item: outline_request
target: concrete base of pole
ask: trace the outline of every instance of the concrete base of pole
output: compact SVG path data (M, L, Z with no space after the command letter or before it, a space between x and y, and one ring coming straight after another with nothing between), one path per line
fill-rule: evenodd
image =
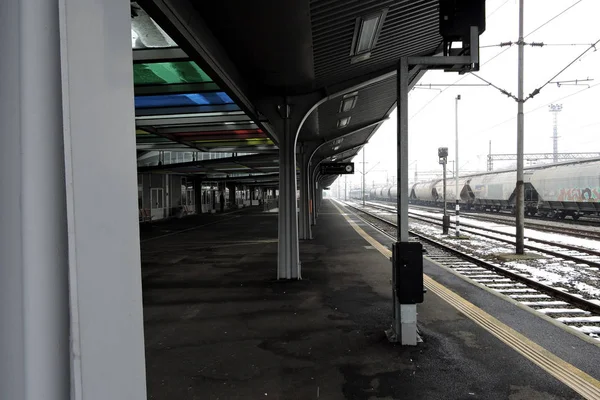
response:
M443 224L443 234L447 234L446 235L449 233L450 221L450 216L448 215L444 215L442 220Z

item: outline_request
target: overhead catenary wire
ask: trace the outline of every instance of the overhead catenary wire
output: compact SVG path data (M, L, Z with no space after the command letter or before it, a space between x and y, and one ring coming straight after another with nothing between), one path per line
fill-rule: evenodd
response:
M551 104L556 103L562 100L575 96L595 87L600 86L600 82L575 92L553 100L549 102L530 110L524 112L528 114L539 110L543 108L547 108ZM483 130L477 132L478 134L482 134L514 120L517 118L513 116L501 122L495 124L490 127L486 128Z
M493 87L499 91L503 94L507 96L516 100L518 100L516 96L506 90L499 87L495 85L489 81L481 77L476 74L471 72L470 74L483 81L487 83L488 85Z
M522 101L526 101L532 98L536 95L539 94L542 89L553 81L557 77L572 65L584 55L592 49L596 50L596 46L600 41L600 39L591 45L583 52L569 63L556 74L540 87L536 89L526 98Z
M466 74L457 80L450 86L444 89L438 93L410 117L409 120L411 120L421 113L421 112L437 99L441 94L452 86L465 79L468 75ZM539 30L562 15L584 0L578 0L577 2L568 7L539 26L524 36L526 38ZM481 65L481 67L489 63L497 58L501 55L505 53L517 43L513 42L506 42L506 48L498 53L494 56ZM487 18L494 14L499 8L505 5L509 1L507 0L491 13ZM514 97L507 92L502 89L495 87L500 91L510 97Z
M572 8L574 7L583 1L584 0L578 0L578 1L565 9L558 14L553 17L542 24L529 33L524 36L524 38L526 38L536 32L540 29L556 19Z
M486 19L490 19L497 11L509 2L509 0L505 0L502 4L495 9L489 14L486 17Z
M469 75L465 74L447 87L442 90L438 93L424 105L408 119L411 120L418 115L438 97L445 91L449 89L450 87L457 86L457 84ZM481 63L481 67L489 63L504 53L512 47L508 47L503 50L482 64Z

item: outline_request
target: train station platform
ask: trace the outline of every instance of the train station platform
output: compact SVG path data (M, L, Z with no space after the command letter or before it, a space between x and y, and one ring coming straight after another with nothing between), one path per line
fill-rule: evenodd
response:
M515 399L562 399L599 398L599 347L500 297L467 282L431 262L425 262L427 292L424 304L418 306L419 326L424 342L413 348L390 344L384 333L391 321L391 265L384 251L391 240L363 222L343 207L326 200L322 207L312 241L301 242L302 281L276 281L277 239L277 214L248 209L235 214L197 217L197 227L190 227L183 218L181 234L174 229L166 236L142 237L142 261L147 382L149 399Z

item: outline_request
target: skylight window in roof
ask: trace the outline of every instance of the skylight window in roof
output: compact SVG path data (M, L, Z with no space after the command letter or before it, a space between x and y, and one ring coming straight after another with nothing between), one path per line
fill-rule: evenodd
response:
M170 38L168 34L135 2L131 2L131 23L132 45L132 49L151 48L159 48L178 47L174 40Z
M356 19L352 45L350 54L351 58L351 63L362 61L370 58L371 52L375 46L388 10L387 8L365 16L359 17Z

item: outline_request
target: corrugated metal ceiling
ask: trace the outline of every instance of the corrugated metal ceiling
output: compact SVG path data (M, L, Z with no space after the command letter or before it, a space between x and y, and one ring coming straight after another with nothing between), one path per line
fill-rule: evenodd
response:
M317 87L330 85L394 65L401 56L432 54L443 40L438 31L438 0L407 0L399 1L381 0L369 1L353 0L312 0L310 4L313 39L313 48L316 82ZM350 56L356 18L387 8L389 9L378 39L369 59L352 64Z

